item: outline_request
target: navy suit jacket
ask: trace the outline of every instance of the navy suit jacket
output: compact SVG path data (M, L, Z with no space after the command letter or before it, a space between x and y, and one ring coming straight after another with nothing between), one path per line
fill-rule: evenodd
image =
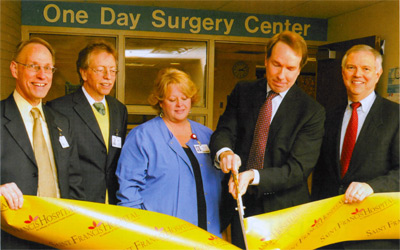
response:
M315 200L322 199L344 194L348 187L353 182L366 182L371 186L375 193L384 192L400 192L399 175L399 104L390 101L378 95L375 100L366 118L355 145L349 167L347 172L343 179L340 176L340 139L342 122L347 103L340 106L328 113L325 126L325 134L321 150L321 154L313 176L312 195ZM394 241L377 241L349 242L343 244L345 249L349 249L353 248L358 249L398 249L399 245L399 240Z
M24 195L37 195L38 179L38 169L33 150L20 113L12 94L6 99L1 101L1 184L15 182ZM72 133L69 120L64 116L43 104L43 110L48 128L56 165L60 192L62 198L75 199L85 199L82 184L82 177L80 171L77 149ZM20 240L2 231L2 248L31 248L36 244L26 241ZM64 135L69 144L69 148L63 148L59 141L59 127L62 131L62 135Z
M88 201L104 203L106 190L108 189L109 204L117 204L116 193L118 189L118 181L115 173L121 149L113 146L111 142L113 135L117 135L122 138L121 148L125 139L127 126L127 110L125 106L116 99L106 95L106 99L109 109L110 129L108 142L109 148L108 154L106 147L100 128L90 105L81 88L74 93L55 99L47 104L69 118L71 122L74 135L77 142L81 169L82 168L85 192Z
M260 182L258 186L251 187L262 200L263 212L269 212L305 203L310 201L307 180L317 161L324 131L325 109L297 86L293 85L284 98L271 123L264 160L264 167L260 172ZM266 100L267 86L266 78L254 81L247 81L238 83L229 97L225 113L220 117L216 131L212 135L210 144L211 154L214 160L217 151L224 147L228 147L241 157L242 163L240 171L245 171L255 128L260 108ZM235 202L226 191L224 205L225 203L223 226L227 226L234 211ZM251 204L244 204L247 216L251 216ZM246 202L246 194L242 199Z

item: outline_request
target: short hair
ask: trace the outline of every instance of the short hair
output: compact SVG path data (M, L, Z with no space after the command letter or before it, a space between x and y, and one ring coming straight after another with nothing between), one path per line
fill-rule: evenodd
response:
M382 68L382 63L383 59L381 54L375 49L368 45L362 44L358 44L360 45L355 45L348 50L346 52L342 59L341 67L344 68L347 62L348 56L352 53L362 51L370 52L374 55L375 59L375 63L376 71L380 71Z
M79 75L80 79L80 83L83 84L84 82L82 78L80 73L80 69L87 69L89 66L89 59L90 55L94 52L101 52L103 51L109 53L114 56L116 63L118 59L118 55L116 50L112 44L107 42L103 40L97 40L91 42L87 44L87 46L80 51L76 63L77 71Z
M13 61L17 61L17 59L23 49L24 48L28 45L31 44L40 44L44 46L48 49L52 56L52 61L54 66L55 62L55 52L51 45L48 42L41 38L37 37L33 37L28 40L19 42L17 46L16 47L16 51L14 52Z
M155 109L160 113L161 109L159 103L165 100L167 90L169 85L173 84L177 84L180 88L183 93L189 98L191 98L191 102L192 104L196 103L199 99L198 90L196 86L190 78L188 74L182 71L175 68L165 68L160 70L154 82L154 85L151 93L148 99L148 101L152 106Z
M303 37L298 34L294 32L288 31L284 31L282 32L277 34L272 37L268 42L266 46L266 56L267 60L271 56L273 47L279 42L282 42L289 46L292 49L299 55L301 55L302 59L300 63L300 69L304 67L307 62L308 54L307 44L306 43Z

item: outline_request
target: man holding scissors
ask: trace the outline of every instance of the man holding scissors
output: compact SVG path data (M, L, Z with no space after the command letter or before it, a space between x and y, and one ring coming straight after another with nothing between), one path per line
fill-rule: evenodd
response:
M319 104L294 84L302 68L307 63L307 46L303 38L295 32L285 31L271 38L267 45L265 61L266 71L266 79L238 83L229 97L227 107L219 122L210 142L212 156L224 173L232 172L235 176L238 172L238 167L242 165L238 179L238 186L236 190L234 181L231 177L223 199L223 226L232 225L232 243L244 249L243 233L238 216L232 216L234 212L235 202L232 198L238 198L238 191L243 197L243 202L246 209L246 216L252 216L302 204L310 201L307 179L314 167L318 158L324 130L325 111Z

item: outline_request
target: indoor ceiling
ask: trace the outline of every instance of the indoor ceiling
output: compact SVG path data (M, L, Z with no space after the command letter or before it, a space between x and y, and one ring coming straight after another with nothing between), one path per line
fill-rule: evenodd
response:
M320 18L327 19L348 13L385 1L398 1L396 0L279 0L281 1L273 0L200 0L178 0L174 1L168 0L119 0L115 1L103 0L87 0L85 2L129 5L138 6L150 6L176 8L197 9L232 12L237 12L257 14L291 16L313 18Z

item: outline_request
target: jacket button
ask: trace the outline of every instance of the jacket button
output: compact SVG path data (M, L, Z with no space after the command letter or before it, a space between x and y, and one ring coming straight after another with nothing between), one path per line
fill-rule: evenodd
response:
M344 194L345 193L344 186L342 185L340 185L339 190L338 189L339 194Z

